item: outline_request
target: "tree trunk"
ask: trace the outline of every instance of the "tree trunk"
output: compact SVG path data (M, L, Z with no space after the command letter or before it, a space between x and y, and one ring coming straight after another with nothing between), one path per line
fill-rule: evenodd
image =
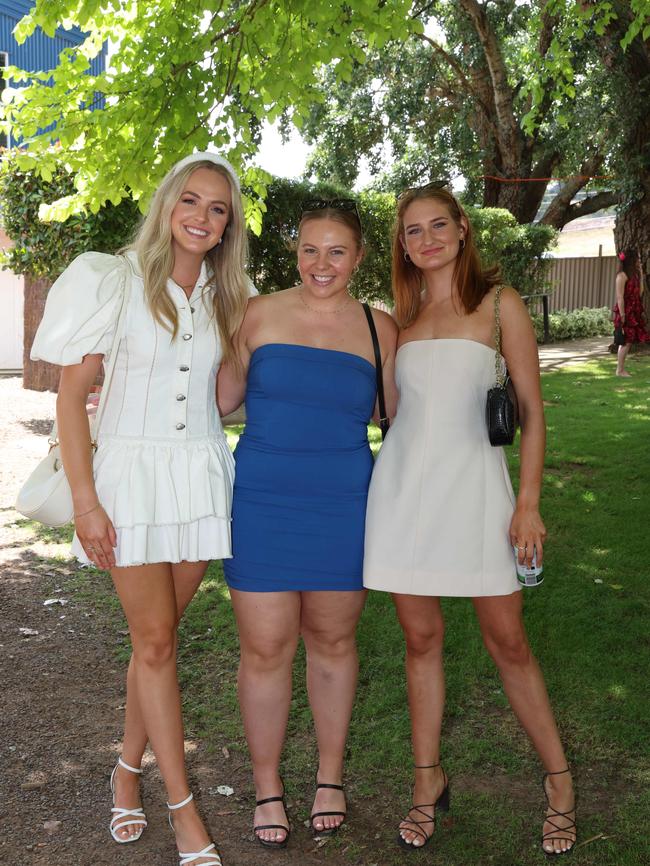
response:
M24 345L23 368L23 387L28 390L57 392L61 367L44 362L30 360L30 352L37 328L42 318L47 294L52 282L46 278L35 278L29 275L25 275L24 282Z

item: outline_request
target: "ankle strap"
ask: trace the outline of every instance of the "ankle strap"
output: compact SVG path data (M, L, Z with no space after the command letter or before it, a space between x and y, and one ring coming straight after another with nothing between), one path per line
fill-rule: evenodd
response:
M167 807L170 811L179 809L187 804L193 800L193 795L191 792L184 800L178 803L173 805L167 802Z
M547 772L546 771L545 776L559 775L563 774L568 773L570 772L570 768L567 767L567 768L561 771Z
M257 800L256 801L256 806L261 806L273 802L283 802L284 798L282 794L282 796L274 796Z
M328 783L317 783L317 789L333 789L343 791L345 786L336 784Z
M414 767L416 769L426 769L433 768L441 766L441 762L438 762L433 764L427 765L419 765L415 764Z
M142 774L142 769L133 767L128 764L123 760L121 756L118 759L118 764L123 768L132 773L137 774Z

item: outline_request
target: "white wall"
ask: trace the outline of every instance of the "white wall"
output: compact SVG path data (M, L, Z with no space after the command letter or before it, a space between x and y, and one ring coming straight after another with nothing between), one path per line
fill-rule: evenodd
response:
M23 278L5 270L0 270L0 371L22 369L23 365Z

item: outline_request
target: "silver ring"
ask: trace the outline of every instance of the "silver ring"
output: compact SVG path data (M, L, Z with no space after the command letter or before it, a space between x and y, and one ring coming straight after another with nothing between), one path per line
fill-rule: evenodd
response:
M525 550L527 546L528 545L524 545L522 546L518 546L517 549L520 550Z
M90 551L95 552L96 550L96 548L92 546L88 546L87 549Z

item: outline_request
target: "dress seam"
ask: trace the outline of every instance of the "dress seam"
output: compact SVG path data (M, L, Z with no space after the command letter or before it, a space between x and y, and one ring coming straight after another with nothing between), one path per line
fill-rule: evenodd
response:
M423 492L426 445L421 448L418 494L417 518L414 531L410 573L410 584L409 588L413 590L413 586L415 571L415 559L418 548L418 539L420 530L422 510L422 500ZM424 442L429 442L429 433L431 426L431 414L433 401L429 392L432 379L432 370L435 352L431 352L427 372L427 391L429 399L427 399L424 432Z
M148 374L146 391L145 395L144 406L147 407L149 402L149 393L153 371L157 356L158 350L158 332L157 328L154 328L154 349L152 354L152 358ZM145 431L147 416L146 410L143 415L141 438L145 438Z

